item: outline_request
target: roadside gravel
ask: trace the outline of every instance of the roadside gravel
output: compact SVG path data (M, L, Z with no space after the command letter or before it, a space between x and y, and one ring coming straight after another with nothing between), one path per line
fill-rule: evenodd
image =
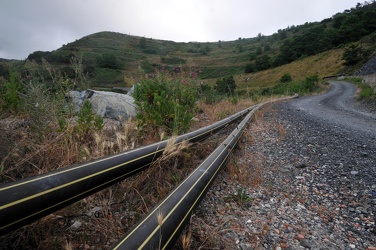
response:
M225 249L364 249L372 250L376 248L376 228L375 224L376 206L376 138L373 132L357 130L350 124L337 124L329 119L322 119L312 114L309 110L301 109L297 103L313 97L308 97L263 108L263 115L251 124L248 132L253 143L243 142L241 146L252 154L237 155L238 164L247 164L254 175L262 169L262 174L257 178L262 180L260 185L242 184L229 180L228 173L222 172L193 217L193 227L214 239L215 247ZM228 197L244 197L242 203Z

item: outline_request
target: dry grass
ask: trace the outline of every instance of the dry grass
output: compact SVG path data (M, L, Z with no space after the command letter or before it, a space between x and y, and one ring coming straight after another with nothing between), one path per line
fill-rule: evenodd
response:
M213 226L202 218L192 215L190 224L185 230L180 238L180 241L183 242L187 235L191 234L190 249L230 249L233 244L226 238L221 236L228 231L227 224L228 226L229 221L226 221L221 224L217 226ZM186 249L182 243L181 249Z
M235 79L238 85L238 90L243 90L247 92L262 87L271 86L278 83L283 74L289 73L294 81L304 80L305 77L317 74L321 77L340 73L344 71L344 68L342 59L343 49L335 49L312 56L275 68L250 74L238 75ZM245 80L249 78L249 81Z
M213 210L220 214L233 213L239 213L239 217L243 216L248 207L247 203L252 204L252 198L247 195L252 190L267 186L266 179L267 170L265 167L266 158L261 151L251 152L249 146L257 142L259 138L274 140L277 144L286 136L287 132L285 128L279 124L266 123L262 118L264 115L274 111L267 105L257 112L253 122L249 125L249 129L245 130L236 150L229 160L222 177L227 184L223 186L217 182L214 186L219 185L221 190L226 190L226 186L235 187L238 189L238 194L230 194L216 201L215 204L211 205ZM247 231L236 221L226 221L218 226L214 226L222 220L216 216L215 223L211 221L212 215L207 218L207 214L201 212L199 207L190 224L192 234L193 242L191 243L192 249L200 248L205 249L233 249L236 243L229 240L230 237L225 233L229 232L236 231L240 234L244 233L248 243L257 250L263 237L271 230L269 228L271 216L268 221L258 221L253 222L258 231L254 233ZM226 207L226 201L232 208L235 201L236 205L236 210ZM274 135L269 138L264 138L266 133ZM250 198L249 201L239 201L235 199L246 199Z
M224 99L218 103L214 104L207 104L203 102L198 102L198 106L203 112L195 117L199 120L192 125L190 130L192 131L202 127L207 126L211 124L227 117L237 112L245 109L255 104L255 102L250 99L244 98L246 99L240 99L238 103L234 104L229 99Z
M28 225L7 235L3 244L14 248L33 249L85 249L91 247L100 247L106 250L158 202L163 198L195 168L207 157L224 137L213 137L202 143L197 143L194 148L184 143L177 145L172 144L176 138L172 138L161 158L145 171L97 193L38 221ZM6 165L1 177L3 182L10 181L46 172L76 163L131 149L144 144L155 142L164 137L163 131L145 131L141 134L134 122L130 121L122 126L102 131L97 131L87 136L85 140L77 140L70 134L68 130L62 133L52 133L45 137L47 141L36 143L25 128L2 135L18 138L17 143L10 148L8 156L1 159ZM196 123L194 127L205 126L252 105L252 100L240 100L237 106L225 100L217 105L201 105L201 109L208 118ZM228 171L238 181L245 184L249 175L246 169L250 164L241 165L233 158ZM199 228L198 224L183 235L180 241L183 249L195 248L197 242L195 230ZM220 242L219 238L213 239L209 238L217 231L220 236L220 228L211 229L207 227L202 239L207 247ZM76 230L71 229L72 224L77 221L83 224ZM251 143L252 139L246 132L243 140L247 143ZM99 208L98 213L88 215L93 208ZM259 156L249 155L251 159Z

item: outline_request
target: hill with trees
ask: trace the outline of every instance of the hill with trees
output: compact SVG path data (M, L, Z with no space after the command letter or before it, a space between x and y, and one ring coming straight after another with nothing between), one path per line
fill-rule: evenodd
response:
M200 69L199 79L214 83L216 79L231 76L258 72L288 64L323 52L335 49L343 49L344 67L341 71L331 73L351 73L371 56L375 49L376 35L376 2L359 3L353 8L336 14L331 17L318 22L307 23L282 29L269 36L265 36L261 34L254 38L240 38L234 41L222 41L202 43L197 42L181 43L134 36L112 32L101 32L93 34L67 44L52 52L36 51L28 56L26 61L12 62L1 62L1 64L12 64L14 69L24 76L35 74L37 68L38 73L46 81L52 81L51 73L47 68L53 67L63 78L76 79L78 71L86 80L86 84L95 87L130 86L141 79L147 74L152 74L155 69L164 68L168 70ZM0 74L7 79L9 74L3 73L5 66L1 65Z

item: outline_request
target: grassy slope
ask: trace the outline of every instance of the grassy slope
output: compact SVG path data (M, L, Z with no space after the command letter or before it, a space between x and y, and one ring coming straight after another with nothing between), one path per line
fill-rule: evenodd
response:
M306 77L316 74L321 78L324 76L336 74L343 71L344 68L342 64L343 63L342 58L343 49L337 49L328 51L309 57L275 68L255 73L249 74L244 74L236 76L236 81L238 85L238 90L249 90L256 89L261 87L274 85L278 83L282 75L286 73L290 74L293 80L302 80ZM249 78L248 82L245 80Z
M124 76L137 80L145 74L153 72L154 68L166 65L169 67L182 67L186 69L195 68L203 70L202 79L208 79L244 73L244 66L248 63L249 53L259 46L259 42L257 38L225 42L199 43L194 42L186 43L178 43L171 41L166 41L151 39L146 39L147 49L140 48L140 37L111 32L100 32L82 38L66 45L52 53L56 55L65 55L69 53L74 53L77 55L82 55L84 64L90 64L95 66L97 58L104 54L111 54L116 56L123 66L124 70L117 72L121 75L120 80ZM95 81L100 84L103 80L99 75L108 73L112 70L97 70L97 67L94 74ZM164 62L172 59L178 59L173 63ZM237 46L240 45L244 48L241 52ZM182 59L178 64L179 58ZM208 52L204 52L207 48Z
M249 61L249 54L255 51L265 40L255 38L224 42L204 43L180 43L151 39L146 39L147 48L143 50L140 46L141 37L132 36L111 32L101 32L88 36L66 45L52 53L61 54L72 52L83 56L83 61L95 64L97 58L105 53L112 54L122 63L124 70L95 69L94 80L96 86L124 85L123 78L125 76L135 81L139 81L144 74L153 72L154 68L164 65L168 67L182 67L186 70L194 68L204 71L199 78L212 85L217 78L234 74L239 90L271 85L276 84L284 73L289 73L295 81L317 73L320 77L341 72L342 68L341 63L343 49L332 50L279 67L264 71L251 74L244 74L244 67ZM116 77L117 81L111 84L105 82L107 77ZM273 42L270 54L276 53L278 44ZM202 53L207 47L210 52ZM174 63L167 63L173 59ZM242 51L238 49L241 44ZM244 80L250 78L248 82Z

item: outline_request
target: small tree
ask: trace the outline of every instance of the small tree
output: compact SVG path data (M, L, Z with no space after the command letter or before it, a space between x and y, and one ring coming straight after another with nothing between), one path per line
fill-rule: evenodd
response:
M233 95L236 88L236 84L234 79L233 76L228 76L230 77L224 78L217 80L216 84L216 88L217 92L221 93L222 94L228 94Z
M254 63L250 63L246 65L245 68L245 73L251 73L255 71L255 68Z
M287 83L292 81L292 78L290 74L288 73L286 73L281 77L280 82L283 83Z
M257 58L255 62L255 67L256 71L260 71L269 69L271 67L270 58L268 55L264 55L262 56Z
M362 59L362 48L353 44L346 49L345 50L342 56L342 59L346 62L342 63L346 66L351 66L355 65L361 61Z

